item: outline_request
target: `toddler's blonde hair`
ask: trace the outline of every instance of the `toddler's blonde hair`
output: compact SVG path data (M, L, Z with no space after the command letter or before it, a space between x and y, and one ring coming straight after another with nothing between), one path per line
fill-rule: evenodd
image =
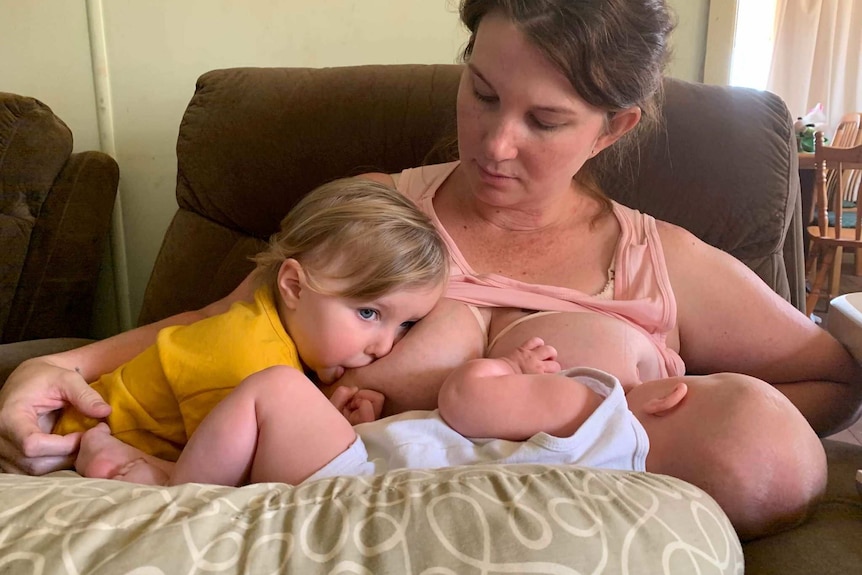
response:
M284 261L292 257L302 265L311 289L327 295L359 299L371 299L383 296L396 289L415 288L438 285L448 278L448 256L445 244L430 219L413 203L397 191L377 182L355 178L343 178L320 186L303 197L281 222L280 230L270 238L268 248L253 258L257 265L258 281L271 286L276 285L278 271ZM348 286L340 293L327 293L314 278L322 276L339 280L348 280Z

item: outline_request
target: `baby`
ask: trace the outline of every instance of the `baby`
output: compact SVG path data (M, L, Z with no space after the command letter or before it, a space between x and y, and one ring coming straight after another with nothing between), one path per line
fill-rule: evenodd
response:
M555 354L544 347L525 345L506 357L470 361L457 369L442 387L438 401L441 416L453 429L472 437L500 437L515 441L535 442L544 433L602 443L605 459L630 457L633 469L675 476L701 488L719 503L742 539L751 539L794 526L804 519L813 503L824 493L826 478L826 459L822 444L804 417L783 394L767 383L752 377L714 375L710 377L680 376L636 385L624 396L618 379L597 370L575 369L548 375L555 367ZM776 458L763 456L781 443L794 445L793 454L769 468L761 463Z

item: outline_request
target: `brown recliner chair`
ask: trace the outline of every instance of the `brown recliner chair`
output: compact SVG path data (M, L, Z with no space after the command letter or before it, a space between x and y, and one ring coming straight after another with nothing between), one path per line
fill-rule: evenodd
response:
M393 172L420 164L452 126L459 66L376 66L322 69L236 69L213 71L202 76L180 126L178 143L177 212L167 232L149 283L139 323L146 323L183 310L197 308L228 293L253 267L247 257L259 249L297 199L315 186L333 178L374 170ZM637 185L609 191L619 201L690 229L701 238L737 256L800 310L804 305L804 293L799 190L795 142L789 115L781 99L764 92L666 81L666 130L643 145L634 163ZM854 488L854 471L862 465L862 448L825 440L830 469L827 497L807 522L796 529L744 545L747 574L850 573L862 563L862 504ZM14 346L0 346L0 370L22 357Z
M0 342L5 343L56 337L90 338L96 288L110 228L111 214L118 186L119 169L113 158L99 151L72 153L73 137L69 127L43 103L33 98L0 92L0 246Z

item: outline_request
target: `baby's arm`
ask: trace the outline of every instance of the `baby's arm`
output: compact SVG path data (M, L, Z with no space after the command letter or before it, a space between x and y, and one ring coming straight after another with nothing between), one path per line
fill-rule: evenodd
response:
M538 338L532 338L505 357L469 361L451 373L444 383L438 399L441 417L455 430L467 437L484 438L489 437L522 442L540 431L559 437L571 436L602 401L598 396L578 381L558 374L560 367L556 360L556 350Z

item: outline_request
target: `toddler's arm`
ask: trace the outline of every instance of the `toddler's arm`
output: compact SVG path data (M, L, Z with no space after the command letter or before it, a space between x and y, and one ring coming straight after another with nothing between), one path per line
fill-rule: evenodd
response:
M598 396L578 381L558 374L560 367L556 360L556 350L538 338L532 338L505 357L469 361L453 371L443 384L438 400L441 417L455 430L467 437L504 439L522 442L540 431L559 437L571 436L602 401Z

